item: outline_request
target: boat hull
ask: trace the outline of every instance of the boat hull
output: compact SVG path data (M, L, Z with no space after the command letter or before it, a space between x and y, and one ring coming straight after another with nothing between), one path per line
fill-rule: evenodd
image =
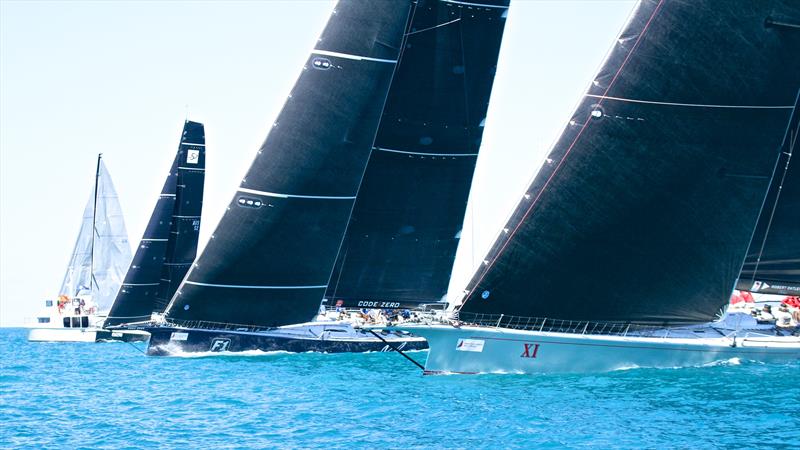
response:
M102 331L101 329L93 328L38 328L29 330L28 339L29 342L96 342L97 331Z
M150 336L147 332L139 330L110 330L104 329L98 332L96 338L96 342L112 342L116 341L129 342L144 342L148 341Z
M333 333L319 325L310 325L306 327L299 325L288 330L280 329L256 332L160 326L144 328L151 336L146 354L156 356L166 356L187 353L262 351L267 352L281 351L297 353L308 352L341 353L350 352L354 353L391 351L393 347L403 350L421 350L429 347L423 338L392 333L381 334L386 342L382 341L366 331L357 330L348 326L337 326L339 332Z
M148 340L149 334L143 331L137 330L113 331L100 328L93 328L37 328L29 330L28 339L29 342L107 342L112 341L135 342L143 342Z
M606 336L529 331L471 326L454 327L447 325L409 325L402 329L426 338L430 346L425 368L425 374L459 373L464 374L491 373L572 373L603 372L632 368L668 368L704 365L736 358L766 362L787 362L800 360L800 337L758 337L733 339L725 337L696 339L681 338Z

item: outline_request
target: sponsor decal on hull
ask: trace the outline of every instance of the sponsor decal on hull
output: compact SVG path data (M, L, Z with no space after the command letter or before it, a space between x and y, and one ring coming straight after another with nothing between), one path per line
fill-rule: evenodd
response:
M212 342L209 351L214 352L222 352L227 351L230 345L230 339L216 338Z
M482 352L484 347L485 341L477 339L459 339L456 348L457 351L478 352Z
M186 332L172 332L170 336L170 341L186 341L188 338L188 333Z

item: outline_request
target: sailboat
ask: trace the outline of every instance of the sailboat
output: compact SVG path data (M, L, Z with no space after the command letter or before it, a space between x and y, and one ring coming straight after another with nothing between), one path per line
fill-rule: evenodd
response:
M421 268L414 272L405 267L410 263L424 261L426 268L452 264L481 135L504 23L505 6L465 7L457 2L422 1L410 3L411 17L403 23L402 48L381 115L380 125L374 138L366 170L361 178L344 241L336 250L339 257L334 265L336 282L323 285L326 299L319 297L306 308L296 307L305 319L277 325L266 301L248 320L261 322L235 325L228 322L193 327L170 328L183 313L174 309L182 304L173 302L165 317L167 322L151 340L151 354L170 353L168 349L184 351L239 351L252 349L302 351L382 351L394 346L407 349L421 349L427 346L423 339L402 333L387 333L379 338L354 327L362 315L352 311L332 311L320 306L320 300L332 307L331 298L343 310L350 307L396 308L441 301L449 278L449 269L431 275ZM422 288L426 295L407 296L409 302L384 298L378 302L373 295L377 286L352 281L363 278L376 259L397 261L394 267L385 266L380 273L373 271L368 277L385 283L379 291L389 293L384 287L419 278L422 273L433 281ZM419 243L413 247L400 241L415 221L417 234L405 238ZM213 316L232 307L221 303L217 310L205 314L208 321L216 321ZM423 192L432 194L422 208L414 203ZM380 192L392 198L393 210L386 211ZM383 245L398 237L393 249L386 247L394 257L386 258ZM452 217L442 217L442 211L452 212ZM174 299L181 300L183 286ZM344 1L340 6L355 9ZM323 313L309 321L321 309Z
M772 256L756 237L759 216L770 217L770 190L785 188L793 172L783 171L797 147L800 77L800 3L783 1L685 2L662 0L641 0L564 131L465 290L461 304L452 307L450 320L404 324L393 328L424 336L430 344L425 373L504 373L595 372L637 367L681 367L737 358L770 362L800 360L800 336L741 314L719 316L736 283L748 252L764 261ZM797 219L781 233L780 204L772 224L763 229L797 242ZM797 263L798 253L773 256Z
M381 2L339 1L287 101L211 237L175 293L160 323L142 325L151 335L148 354L160 354L178 351L236 351L253 349L298 351L346 349L354 343L337 339L339 328L333 322L309 327L308 323L319 311L375 139L382 112L398 60L412 6L412 1ZM373 337L377 349L385 345Z
M178 149L146 229L103 326L111 331L111 338L116 340L139 341L148 339L147 333L140 330L124 330L117 327L121 324L149 320L153 312L162 313L196 256L201 218L205 170L205 137L203 124L186 120L184 124Z
M187 331L179 330L177 335L161 333L171 341L160 345L151 340L151 348L178 348L183 351L239 351L253 349L303 351L386 351L393 347L409 350L428 347L423 339L405 334L387 333L378 337L357 328L363 321L365 310L412 308L427 304L440 306L448 284L466 207L466 202L479 149L503 31L508 1L498 1L480 6L435 0L415 2L403 37L404 43L383 110L377 133L342 244L320 308L319 301L306 314L321 312L313 321L284 326L279 333L244 327L232 337L228 330L222 336L203 331L195 343ZM364 308L355 313L352 308Z
M28 341L94 342L98 334L103 332L101 326L122 281L126 269L131 260L131 253L126 229L118 197L109 173L100 154L97 158L93 189L84 211L81 227L57 298L44 300L44 307L37 315L38 327L29 331Z

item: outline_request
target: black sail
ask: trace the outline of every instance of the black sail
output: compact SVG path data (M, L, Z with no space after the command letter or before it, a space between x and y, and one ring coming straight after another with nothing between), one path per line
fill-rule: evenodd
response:
M176 181L175 202L170 227L170 233L167 245L154 311L163 312L196 257L201 219L205 174L205 137L203 124L195 122L187 121L184 127L180 149L177 157L180 162L176 168L177 177Z
M189 256L193 259L197 245L204 179L205 155L204 127L200 123L185 121L179 147L148 224L105 322L105 327L149 319L152 312L162 312L165 306L162 297L168 277L185 267L180 274L181 278L189 266L182 265L167 265L176 262L183 263ZM183 217L191 213L193 218Z
M468 286L460 313L498 313L519 316L640 323L688 323L708 321L727 302L739 273L766 193L771 181L800 82L800 3L789 0L684 1L644 0L639 5L557 143ZM785 25L774 25L772 19L779 19Z
M167 309L167 318L177 323L192 320L264 326L278 326L310 320L316 313L326 288L370 153L399 53L410 9L410 1L367 2L354 0L339 2L287 101L210 240L187 275Z
M800 133L800 96L795 105L795 110L785 138L775 175L759 219L737 286L739 290L771 294L800 295L800 157L797 152Z
M326 296L330 303L342 301L346 305L396 307L403 305L440 301L446 294L464 217L470 187L480 146L509 0L493 0L474 3L420 0L413 11L401 60L391 86L375 143Z

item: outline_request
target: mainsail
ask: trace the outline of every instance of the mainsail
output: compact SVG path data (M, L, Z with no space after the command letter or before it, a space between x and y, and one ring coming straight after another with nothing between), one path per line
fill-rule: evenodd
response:
M202 206L205 164L205 140L203 123L185 121L179 147L148 224L124 280L106 320L105 326L149 319L152 312L162 312L183 277L194 259L196 253Z
M413 11L401 59L391 86L375 143L326 295L330 303L349 305L397 306L440 301L446 293L462 227L470 187L480 146L509 0L492 0L473 3L420 0Z
M207 321L264 326L277 326L308 321L314 316L324 295L376 134L381 114L400 51L411 6L411 1L366 2L353 0L339 2L280 114L208 243L180 286L167 309L167 318L172 321Z
M206 154L204 126L200 123L186 121L183 132L181 146L186 153L179 151L178 158L184 161L177 165L176 194L165 258L161 276L155 311L163 311L196 258L199 238L205 177Z
M494 313L518 316L638 323L689 323L709 321L728 300L740 270L761 206L768 191L800 83L800 3L793 1L682 1L644 0L639 5L557 143L468 286L460 313Z
M784 140L781 155L752 240L737 285L738 290L760 293L790 295L800 295L800 158L798 142L800 135L800 95L795 105L795 110Z
M59 293L70 297L90 294L99 311L107 311L111 304L122 281L127 267L131 259L131 253L126 229L118 197L109 173L99 154L97 163L95 184L84 211L82 223Z

